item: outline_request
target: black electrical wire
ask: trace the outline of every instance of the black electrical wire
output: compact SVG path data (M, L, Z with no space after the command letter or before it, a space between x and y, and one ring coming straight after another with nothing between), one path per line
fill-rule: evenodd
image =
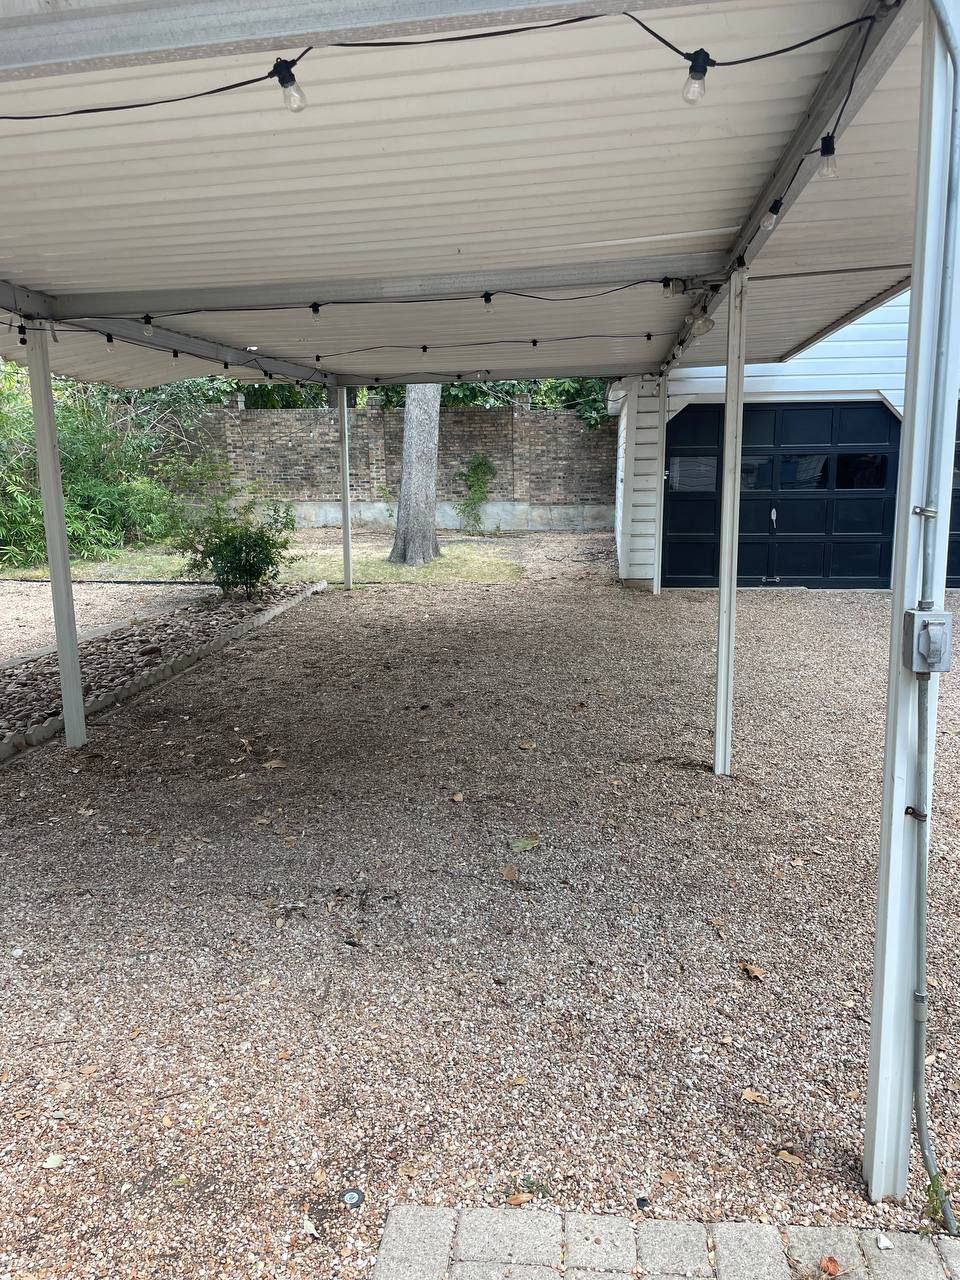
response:
M835 135L838 129L844 113L851 99L859 71L865 52L870 33L875 22L875 16L870 16L853 69L848 89L833 126L831 133Z
M196 92L167 98L120 105L98 106L71 109L59 112L16 115L0 115L1 121L27 121L113 113L184 102L214 96L269 81L275 76L272 70L262 75ZM296 58L288 60L291 67L295 67L305 55L312 51L313 46L308 46Z
M173 104L215 96L269 81L277 76L275 67L264 74L188 94L133 103L77 108L56 112L0 115L0 121L31 121L123 112ZM523 34L600 20L609 15L595 14L576 16L544 24L411 40L356 42L333 42L326 48L397 48L468 42ZM717 60L709 57L709 66L726 67L742 65L771 59L818 42L847 29L867 23L867 35L875 19L875 15L867 15L832 27L791 45L739 59ZM695 55L684 51L635 15L625 11L621 14L632 21L658 42L685 61L691 62ZM316 47L308 45L295 59L283 60L291 70ZM849 100L849 95L841 108L841 115ZM860 58L866 46L865 36Z

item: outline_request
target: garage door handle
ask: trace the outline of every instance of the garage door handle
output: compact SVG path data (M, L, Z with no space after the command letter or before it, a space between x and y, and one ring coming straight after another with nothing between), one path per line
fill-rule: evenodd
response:
M771 507L770 518L774 530L776 530L777 524L777 511L775 507Z

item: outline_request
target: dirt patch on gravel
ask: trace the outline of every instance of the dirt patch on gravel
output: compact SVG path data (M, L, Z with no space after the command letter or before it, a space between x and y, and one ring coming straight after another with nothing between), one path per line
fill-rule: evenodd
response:
M100 628L123 625L142 617L182 606L211 594L211 587L190 585L131 586L75 582L73 588L78 630L81 636ZM0 664L55 645L52 598L49 582L17 582L0 579Z
M385 1213L393 1203L496 1204L525 1177L557 1208L635 1213L639 1195L658 1217L916 1225L924 1199L916 1162L907 1206L866 1204L859 1176L868 1026L888 602L883 595L741 594L736 779L716 780L709 771L715 593L628 593L602 580L569 582L562 564L558 580L428 591L410 587L318 596L201 666L94 723L90 748L77 755L51 744L0 770L0 847L3 882L0 972L0 1231L2 1264L54 1277L360 1277L368 1274ZM932 887L931 1106L948 1183L960 1176L960 807L960 686L943 681ZM346 1210L337 1197L350 1186L365 1191L362 1210ZM302 1233L307 1209L322 1238Z

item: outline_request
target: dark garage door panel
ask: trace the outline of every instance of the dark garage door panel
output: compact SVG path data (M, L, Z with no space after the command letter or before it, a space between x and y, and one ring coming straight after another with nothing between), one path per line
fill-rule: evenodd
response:
M744 585L784 585L822 587L888 587L894 527L900 422L884 404L860 403L753 405L745 406L739 561L739 580ZM663 581L666 586L716 585L718 571L723 407L719 405L688 406L668 426L663 562ZM952 552L960 574L960 535Z

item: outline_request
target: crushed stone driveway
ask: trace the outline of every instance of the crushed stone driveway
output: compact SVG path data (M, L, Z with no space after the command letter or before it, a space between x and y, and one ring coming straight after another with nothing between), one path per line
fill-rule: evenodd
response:
M0 769L0 1275L59 1277L369 1277L387 1212L397 1203L472 1210L531 1195L534 1207L642 1218L916 1229L926 1198L916 1162L906 1204L868 1205L860 1181L889 601L882 594L740 593L735 778L710 774L715 593L637 594L596 573L490 586L373 588L312 598L250 638L93 723L89 748L73 754L52 743ZM930 1109L947 1184L960 1183L960 688L955 675L942 682L931 894Z

